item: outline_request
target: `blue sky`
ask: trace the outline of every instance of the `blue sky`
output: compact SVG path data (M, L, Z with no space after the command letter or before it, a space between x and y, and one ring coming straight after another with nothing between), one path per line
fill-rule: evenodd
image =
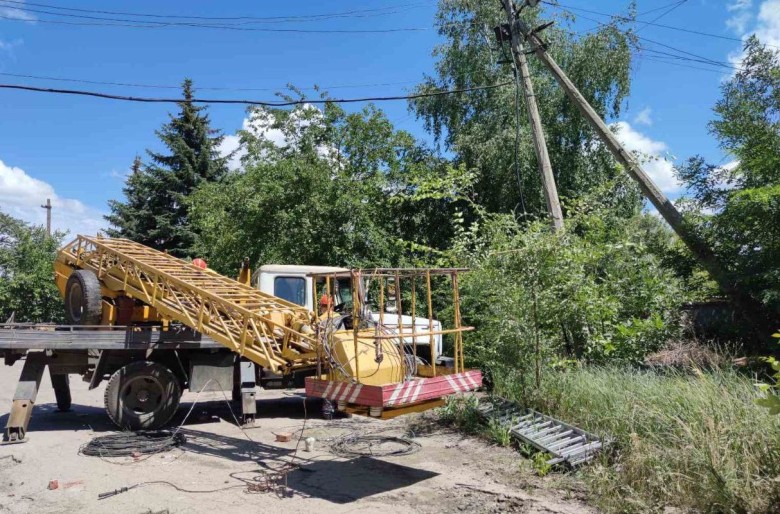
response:
M270 91L199 91L199 96L218 98L237 97L268 99L288 82L300 86L352 86L329 89L334 96L353 97L405 93L434 67L431 52L439 39L433 27L435 0L406 0L319 2L153 2L148 0L101 2L94 0L39 0L38 5L0 0L0 18L22 18L30 21L0 19L0 83L93 90L142 96L177 96L177 89L98 85L18 77L28 75L97 81L175 86L187 75L200 87L266 88ZM110 198L121 198L124 176L135 155L160 145L153 134L167 118L171 105L126 103L89 98L0 90L0 209L38 224L45 218L40 206L48 196L54 201L54 227L92 234L105 223L100 219ZM619 122L622 136L629 148L660 156L683 158L697 153L725 165L732 159L721 153L706 127L722 81L730 70L687 61L659 61L656 54L642 53L635 59L631 97ZM93 23L92 19L56 16L39 11L57 11L41 4L81 9L200 16L290 16L385 8L361 16L302 22L250 25L254 27L329 30L418 28L423 30L366 34L236 31L186 27L140 28L52 24L44 20ZM768 43L780 46L780 0L687 0L657 22L739 39L754 31ZM639 35L713 60L738 63L740 43L645 25ZM231 135L241 126L246 114L242 106L211 106L212 125ZM420 123L408 112L406 102L380 104L397 126L424 137ZM629 1L561 0L563 5L608 13L622 13ZM671 162L655 161L648 164L649 171L672 198L681 194L670 176ZM638 13L670 5L671 0L638 0ZM573 25L577 31L591 29L595 22L580 17ZM59 10L73 15L129 18L125 16ZM649 21L664 12L664 8L641 18ZM603 20L601 16L582 13L586 17ZM665 49L649 42L649 48Z

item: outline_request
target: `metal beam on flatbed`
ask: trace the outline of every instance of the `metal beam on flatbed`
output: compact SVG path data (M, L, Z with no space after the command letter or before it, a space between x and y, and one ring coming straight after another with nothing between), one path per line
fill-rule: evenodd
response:
M53 326L45 325L7 325L0 328L0 351L5 350L23 351L32 350L132 350L165 349L171 350L184 349L215 349L225 347L210 338L193 334L189 337L183 337L174 333L158 330L129 330L124 327L102 327L98 329L90 327Z

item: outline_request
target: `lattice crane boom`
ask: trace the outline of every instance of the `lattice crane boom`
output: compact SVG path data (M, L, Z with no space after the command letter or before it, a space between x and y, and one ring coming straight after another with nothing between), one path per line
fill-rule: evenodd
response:
M123 295L139 301L155 309L164 318L179 322L202 333L261 366L283 373L316 365L317 353L316 339L310 329L311 323L310 313L304 308L218 274L210 269L203 269L172 256L126 239L95 238L80 236L59 251L55 265L59 280L64 280L72 270L82 269L94 272L103 289L114 295Z

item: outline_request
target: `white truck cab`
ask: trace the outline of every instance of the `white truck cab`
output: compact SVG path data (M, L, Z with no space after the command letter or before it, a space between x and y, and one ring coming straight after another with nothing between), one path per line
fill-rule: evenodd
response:
M332 273L350 271L345 268L325 266L283 265L263 265L255 273L252 280L258 289L264 292L305 307L311 311L316 311L319 306L314 304L314 282L310 274ZM429 319L421 317L414 318L403 314L401 318L405 344L410 345L416 342L418 349L418 354L424 358L430 354L429 343L429 337L422 337L414 341L411 336L414 325L414 332L429 333ZM335 304L351 302L351 288L348 279L338 280ZM382 318L383 325L392 331L394 327L398 327L398 313L385 312ZM442 335L435 335L434 340L437 359L442 356ZM434 319L431 331L436 332L441 331L441 323ZM378 312L372 312L371 316L375 322L379 322L380 317Z

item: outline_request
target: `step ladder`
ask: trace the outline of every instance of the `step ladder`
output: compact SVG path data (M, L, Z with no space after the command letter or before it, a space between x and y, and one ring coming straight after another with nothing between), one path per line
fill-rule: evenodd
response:
M477 409L481 417L486 421L491 419L495 420L502 426L508 428L511 436L516 440L522 443L528 444L540 451L545 452L552 457L546 463L550 465L565 464L574 467L592 460L603 447L603 442L595 435L529 408L522 408L515 404L506 400L480 402Z

